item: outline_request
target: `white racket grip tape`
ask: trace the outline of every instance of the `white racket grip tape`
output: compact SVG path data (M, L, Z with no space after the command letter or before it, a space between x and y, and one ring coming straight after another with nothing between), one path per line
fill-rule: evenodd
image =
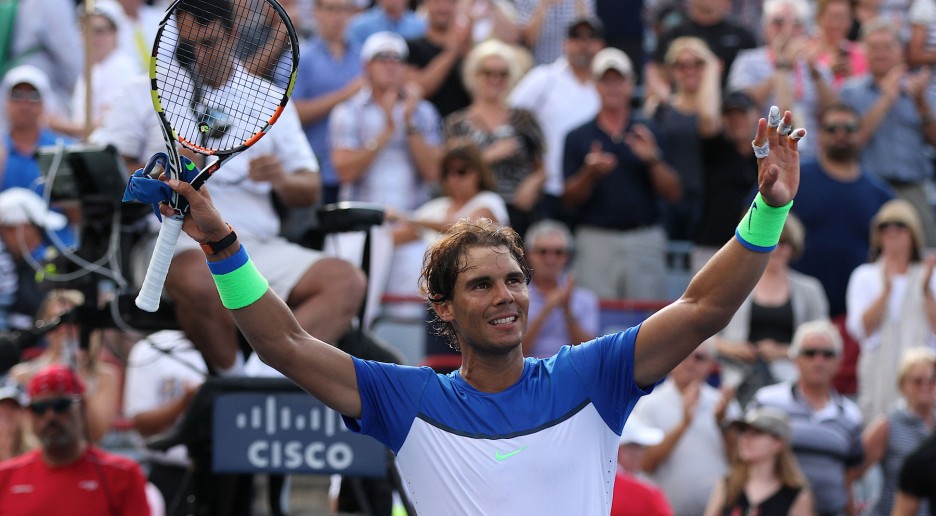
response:
M156 242L154 251L150 262L140 291L135 301L137 307L148 312L154 312L158 309L163 288L178 239L182 230L183 221L182 217L164 217Z

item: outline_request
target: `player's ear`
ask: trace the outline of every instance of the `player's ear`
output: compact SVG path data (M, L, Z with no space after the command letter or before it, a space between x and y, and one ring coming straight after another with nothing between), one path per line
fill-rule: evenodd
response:
M432 307L439 319L444 322L451 322L454 318L454 312L452 306L452 302L450 299L445 301L437 303L433 303Z

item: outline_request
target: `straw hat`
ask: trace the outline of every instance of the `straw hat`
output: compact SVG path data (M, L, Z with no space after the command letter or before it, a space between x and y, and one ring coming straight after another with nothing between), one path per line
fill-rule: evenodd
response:
M912 204L902 199L892 199L881 206L871 222L870 233L870 243L871 259L875 260L881 253L881 240L879 227L883 224L894 222L902 223L910 229L913 242L914 252L913 261L919 261L923 255L922 250L924 241L922 226L916 210Z

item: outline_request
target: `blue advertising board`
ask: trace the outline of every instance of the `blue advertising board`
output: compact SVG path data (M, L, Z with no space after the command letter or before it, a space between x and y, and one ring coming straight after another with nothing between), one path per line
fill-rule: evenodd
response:
M237 392L217 396L213 408L213 471L239 473L339 474L351 476L382 476L386 474L387 449L374 439L351 432L347 429L340 415L306 393L275 393Z

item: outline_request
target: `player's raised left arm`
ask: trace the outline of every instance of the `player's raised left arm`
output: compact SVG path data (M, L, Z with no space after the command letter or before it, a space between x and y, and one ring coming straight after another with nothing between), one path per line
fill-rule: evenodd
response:
M737 238L732 238L702 269L692 280L683 295L675 302L656 313L644 322L637 336L634 361L635 382L642 386L650 385L667 374L704 340L722 329L728 322L758 281L768 261L769 251L777 242L786 210L776 211L781 207L787 207L796 194L799 184L799 156L796 142L806 134L800 128L787 135L792 116L788 110L780 120L778 111L773 114L770 125L764 118L759 120L753 145L769 153L758 160L758 182L760 195L742 223L751 234L745 245ZM765 217L771 221L764 230Z

